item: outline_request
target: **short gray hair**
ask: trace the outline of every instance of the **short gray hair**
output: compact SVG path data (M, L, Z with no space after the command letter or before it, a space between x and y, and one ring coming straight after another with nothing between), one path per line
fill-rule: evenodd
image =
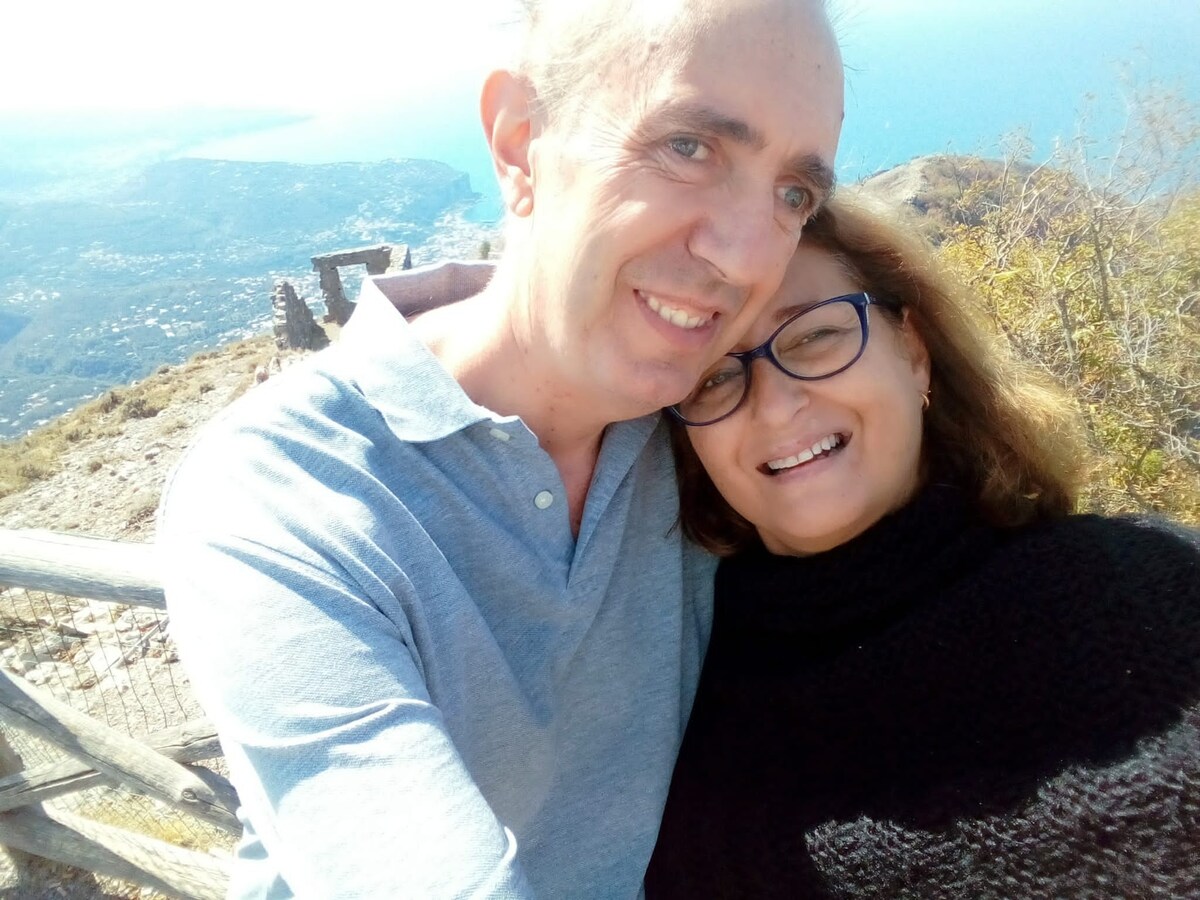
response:
M646 47L646 42L635 31L634 17L636 0L611 0L586 4L565 3L560 0L520 0L525 16L525 27L517 68L536 93L536 109L547 117L556 117L571 107L571 101L611 70L618 61L624 66L631 64L630 53Z
M699 0L683 0L682 8L690 7L691 16L655 21L649 17L653 7L644 0L593 0L584 4L577 0L518 0L524 15L524 29L516 68L535 93L535 109L548 118L574 111L573 103L586 88L602 82L618 67L626 71L660 71L684 63L700 34L717 23ZM828 0L806 0L817 3L828 15ZM722 0L707 0L720 8Z

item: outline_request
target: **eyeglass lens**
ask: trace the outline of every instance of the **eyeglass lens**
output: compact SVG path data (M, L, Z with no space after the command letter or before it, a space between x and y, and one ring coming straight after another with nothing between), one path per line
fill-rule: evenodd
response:
M865 336L862 319L855 304L849 301L837 301L817 306L793 318L775 335L768 348L769 354L779 367L792 375L807 379L817 379L831 375L851 364L862 348ZM747 368L739 358L726 356L714 363L701 378L693 392L676 408L686 420L697 423L710 421L728 413L740 403L747 388Z

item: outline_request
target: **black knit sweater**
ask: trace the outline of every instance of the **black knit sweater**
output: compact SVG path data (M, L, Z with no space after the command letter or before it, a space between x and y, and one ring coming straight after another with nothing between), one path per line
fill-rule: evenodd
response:
M955 489L935 486L852 542L809 558L776 557L759 550L724 562L718 571L715 629L647 881L648 897L1041 898L1200 897L1200 542L1196 533L1154 522L1081 516L1029 528L1002 530L982 523Z

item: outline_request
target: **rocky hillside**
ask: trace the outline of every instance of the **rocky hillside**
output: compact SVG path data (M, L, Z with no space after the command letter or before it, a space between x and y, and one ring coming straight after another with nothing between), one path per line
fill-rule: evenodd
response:
M975 225L979 223L982 211L989 205L1003 201L996 191L1004 170L1004 162L971 156L933 155L921 157L872 176L850 189L885 205L908 211L932 240L939 243L951 227L957 224ZM1012 173L1019 181L1035 174L1034 166L1019 164L1014 167ZM972 188L978 191L971 205L965 208L960 201Z
M299 356L295 354L280 356L268 335L197 355L183 366L165 366L145 380L110 392L52 426L64 435L53 458L42 463L35 450L27 453L27 464L41 467L27 487L0 498L0 528L40 528L130 540L152 540L155 508L166 476L200 426L243 392ZM56 440L49 427L32 437L47 441Z

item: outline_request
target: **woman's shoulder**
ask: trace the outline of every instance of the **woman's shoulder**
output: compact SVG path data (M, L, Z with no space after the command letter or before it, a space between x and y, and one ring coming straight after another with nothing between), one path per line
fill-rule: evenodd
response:
M1127 542L1142 544L1158 544L1188 547L1194 553L1200 550L1200 530L1158 515L1147 513L1109 516L1092 513L1079 513L1058 518L1050 519L1026 529L1032 535L1055 536L1064 540L1089 540L1120 544Z
M1156 516L1143 515L1110 517L1091 514L1078 514L1017 529L1003 544L1015 558L1009 562L1024 564L1026 572L1072 577L1096 587L1100 595L1142 587L1148 590L1163 589L1200 604L1200 530Z
M1077 515L1017 530L1005 543L1007 549L994 556L989 567L995 579L1003 572L1016 589L1027 588L1017 601L1026 637L1047 652L1041 665L1063 677L1064 688L1075 681L1080 692L1097 691L1111 704L1120 695L1166 698L1174 693L1176 703L1200 695L1200 532L1157 517Z

